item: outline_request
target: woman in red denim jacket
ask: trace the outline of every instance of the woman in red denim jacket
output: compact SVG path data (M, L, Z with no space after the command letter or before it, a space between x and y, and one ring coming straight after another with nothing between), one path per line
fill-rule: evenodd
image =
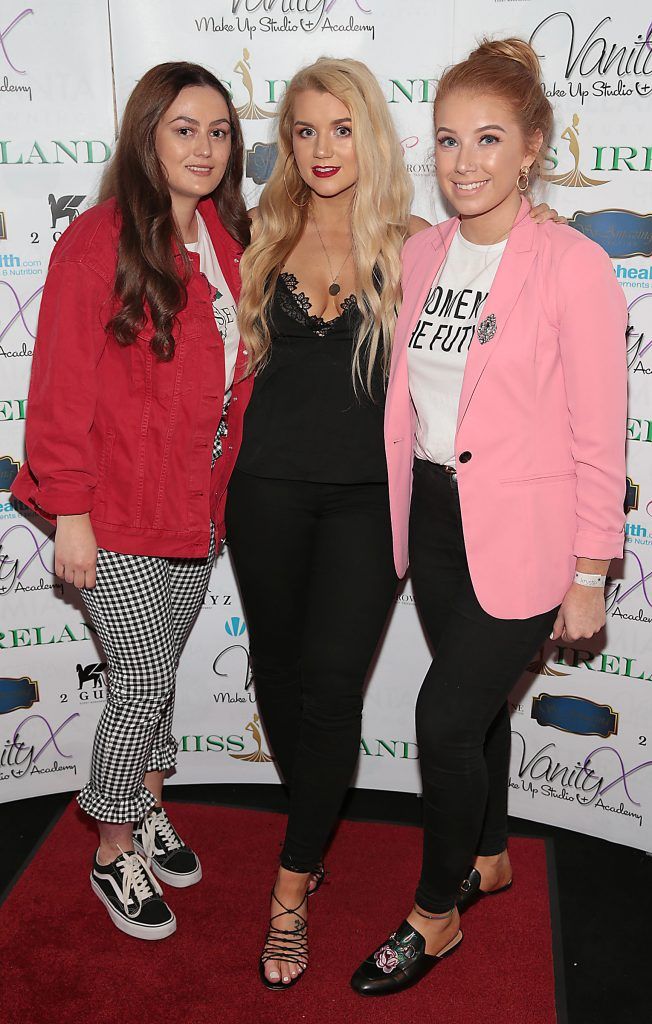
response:
M142 77L127 102L115 155L103 185L100 204L78 217L54 249L42 300L28 402L26 461L13 486L15 496L56 524L55 571L80 590L105 652L109 678L107 702L95 735L90 780L78 797L81 807L99 822L100 843L91 872L91 886L119 930L144 939L161 939L175 931L176 919L155 876L176 888L192 885L202 878L198 856L180 838L161 805L164 774L174 766L177 745L171 731L176 671L182 648L207 589L216 544L223 538L223 509L227 484L240 444L243 414L253 385L236 322L240 255L250 236L241 190L243 143L238 118L225 87L208 71L188 63L164 63Z

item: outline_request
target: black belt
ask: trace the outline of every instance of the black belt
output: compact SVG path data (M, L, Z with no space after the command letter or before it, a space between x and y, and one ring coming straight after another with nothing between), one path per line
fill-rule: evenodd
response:
M425 468L426 466L439 475L447 477L451 488L457 490L458 486L457 477L457 471L455 467L434 463L427 460L416 459L415 461L422 464Z
M457 490L458 486L456 468L447 465L433 464L434 469L448 477L451 488Z

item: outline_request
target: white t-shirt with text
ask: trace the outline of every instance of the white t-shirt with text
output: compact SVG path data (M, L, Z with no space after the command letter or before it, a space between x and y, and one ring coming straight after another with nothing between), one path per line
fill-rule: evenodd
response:
M185 244L189 251L198 253L200 261L200 270L206 277L214 291L212 302L216 323L224 342L225 352L225 401L229 395L233 380L240 338L237 319L237 306L220 267L208 230L201 215L197 212L198 230L198 242Z
M447 256L430 289L408 344L408 372L410 393L417 417L417 423L414 453L419 458L443 465L455 466L454 445L458 409L467 355L474 338L477 324L482 318L482 310L508 240L492 245L477 245L466 240L458 229L449 249Z

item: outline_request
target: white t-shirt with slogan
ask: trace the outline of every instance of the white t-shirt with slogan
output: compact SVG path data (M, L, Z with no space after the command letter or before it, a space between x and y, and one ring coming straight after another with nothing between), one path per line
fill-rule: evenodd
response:
M428 294L408 345L408 372L410 393L417 417L414 453L419 458L443 465L455 466L454 445L458 409L467 354L507 241L491 245L478 245L465 240L458 229L449 249L447 257Z
M228 399L233 381L235 366L240 339L237 318L237 306L220 267L208 230L201 215L197 211L198 231L198 242L185 244L188 250L199 254L200 269L214 290L212 304L217 326L224 342L225 354L225 395Z

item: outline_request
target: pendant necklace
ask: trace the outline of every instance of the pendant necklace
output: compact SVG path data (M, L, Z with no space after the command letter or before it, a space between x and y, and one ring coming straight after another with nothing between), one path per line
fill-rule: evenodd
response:
M314 224L327 262L329 267L330 274L332 281L328 289L329 294L334 297L338 295L341 289L338 279L340 275L351 255L353 246L352 245L344 261L338 270L337 274L333 274L333 270L331 262L314 214L310 213Z

